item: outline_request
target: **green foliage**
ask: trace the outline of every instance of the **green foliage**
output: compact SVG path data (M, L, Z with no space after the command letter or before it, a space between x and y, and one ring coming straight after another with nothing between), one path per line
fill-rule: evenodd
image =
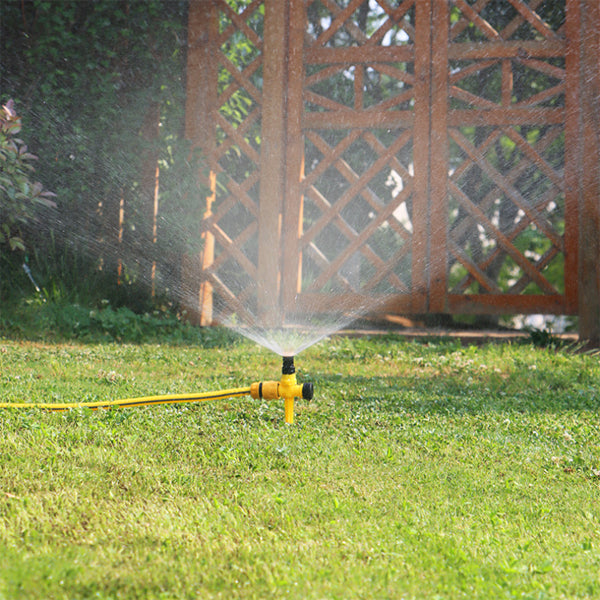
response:
M87 254L87 272L70 273L60 269L78 260L54 260L56 267L49 279L65 281L92 277L100 266L114 274L118 260L127 272L128 281L140 287L147 286L147 265L157 258L159 271L173 271L173 264L198 225L206 194L198 180L202 157L192 155L183 134L185 99L185 53L187 0L135 2L65 0L61 2L5 0L2 4L0 43L2 88L18 101L29 135L29 144L39 156L38 178L57 194L59 207L53 216L43 215L38 227L29 232L32 269L46 270L45 265L35 265L36 256L51 264L53 253ZM159 228L163 246L152 255L152 206L147 175L159 161L161 167ZM0 264L2 282L15 275L15 265ZM125 223L118 224L120 205L125 208ZM118 305L122 299L115 296L112 301ZM145 259L140 269L140 254Z
M230 331L216 327L200 329L192 326L180 315L168 309L159 310L138 314L126 306L112 307L106 300L99 302L98 306L94 308L60 299L61 291L44 289L38 299L0 309L0 336L6 336L29 340L61 341L74 340L89 342L101 342L146 343L156 340L172 343L191 343L206 347L228 344L234 345L239 337Z
M559 337L554 334L550 328L545 328L541 329L537 328L530 328L528 330L531 342L535 347L542 348L562 348L566 343Z
M12 250L25 250L25 242L21 233L21 226L29 224L35 219L35 204L53 208L56 204L50 199L56 195L46 190L41 183L32 181L31 177L34 169L30 162L38 158L28 151L28 147L20 138L16 137L21 131L21 118L17 115L12 98L0 109L0 251L3 245L7 245Z

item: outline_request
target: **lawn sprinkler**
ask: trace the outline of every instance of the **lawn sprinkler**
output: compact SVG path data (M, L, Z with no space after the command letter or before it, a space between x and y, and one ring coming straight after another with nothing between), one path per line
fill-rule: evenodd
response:
M294 356L283 356L282 375L280 381L270 381L253 383L250 388L250 395L255 399L264 399L268 400L279 399L284 399L284 410L286 423L293 424L294 416L294 402L295 398L300 398L308 400L312 400L314 391L312 383L298 384L296 379L294 361Z
M125 408L163 404L173 404L224 399L249 395L254 399L276 400L283 399L285 420L286 424L293 424L294 418L294 398L309 400L313 399L313 383L307 383L299 384L296 379L294 361L293 356L284 356L283 360L281 380L277 381L265 381L253 383L248 387L235 388L218 391L186 394L172 394L142 397L111 401L105 401L73 403L0 403L0 408L38 408L51 411L63 411L75 408L103 409L114 408Z

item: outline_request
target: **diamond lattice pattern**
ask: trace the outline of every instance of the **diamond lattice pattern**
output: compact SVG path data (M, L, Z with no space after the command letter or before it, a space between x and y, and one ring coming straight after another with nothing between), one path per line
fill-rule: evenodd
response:
M563 284L558 284L556 275L564 266L565 199L564 194L564 119L565 97L564 4L555 2L507 0L503 2L454 0L451 12L448 76L450 112L461 125L449 128L448 234L449 266L449 292L454 293L508 293L557 294L565 292ZM493 115L499 126L482 126L478 114Z
M307 5L307 29L305 40L307 61L304 88L304 110L315 118L314 125L305 129L304 224L301 238L303 291L346 293L408 292L411 285L412 204L414 175L412 125L414 102L414 2L393 3L383 0L379 2L316 0ZM362 119L362 127L347 127L356 118ZM381 127L381 114L384 119L395 126ZM356 47L360 47L360 52L343 54ZM408 124L404 127L397 127L402 120Z
M253 299L244 297L250 288L249 283L256 278L258 245L258 213L260 165L263 50L262 32L264 15L263 1L236 1L218 2L219 30L215 45L218 49L218 61L217 112L215 118L216 146L212 159L212 169L217 175L214 203L210 215L205 222L206 231L214 237L215 251L214 260L204 274L214 287L216 308L223 304L237 307L238 312Z

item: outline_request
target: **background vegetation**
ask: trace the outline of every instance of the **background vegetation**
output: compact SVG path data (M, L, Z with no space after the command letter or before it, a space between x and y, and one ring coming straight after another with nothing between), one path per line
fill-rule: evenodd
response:
M59 3L37 0L26 2L8 0L0 7L0 100L4 103L11 99L24 127L21 136L38 157L35 178L56 195L56 210L38 210L20 222L15 233L24 243L15 249L0 243L0 297L11 302L35 291L21 267L27 259L34 277L50 296L92 304L108 299L113 306L128 305L138 311L150 303L147 272L153 261L167 265L163 287L176 286L177 261L171 259L182 252L186 226L193 230L203 206L203 191L196 176L200 164L184 138L185 77L187 1L150 2L64 0ZM152 249L152 206L157 162L161 167L159 238L164 245ZM127 219L121 225L118 221L120 204ZM3 197L3 216L7 205Z

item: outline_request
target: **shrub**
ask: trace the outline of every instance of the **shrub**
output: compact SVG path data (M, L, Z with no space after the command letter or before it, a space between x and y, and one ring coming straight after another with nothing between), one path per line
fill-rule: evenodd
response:
M16 113L13 100L9 100L0 111L0 247L8 245L11 250L25 250L25 244L21 231L23 225L30 224L34 221L36 205L51 207L57 206L51 199L55 195L51 192L45 190L41 183L32 181L31 176L34 171L31 161L36 160L36 156L29 152L26 144L16 136L21 130L21 119Z

